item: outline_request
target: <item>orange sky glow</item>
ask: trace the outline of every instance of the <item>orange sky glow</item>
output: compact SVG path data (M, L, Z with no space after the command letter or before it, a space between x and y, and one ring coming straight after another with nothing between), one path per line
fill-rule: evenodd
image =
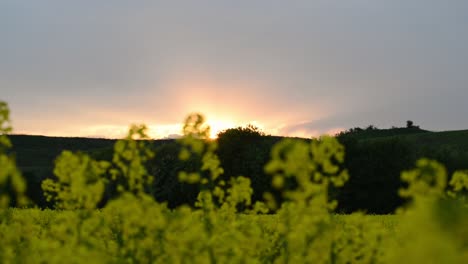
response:
M252 91L263 90L262 84L253 82L232 81L231 83L225 83L206 77L202 74L185 74L183 78L171 78L163 84L170 89L166 98L173 107L162 113L153 113L149 104L146 111L140 111L124 109L120 111L109 111L105 109L94 108L83 111L76 110L57 116L50 120L43 120L39 121L29 120L28 122L14 123L16 128L14 132L18 134L31 134L51 136L107 138L121 138L125 136L130 124L146 124L148 128L148 135L153 139L174 138L182 134L183 120L189 113L200 113L204 115L211 129L211 138L216 138L218 133L226 129L252 124L267 134L310 138L325 133L337 132L339 128L332 131L313 131L299 130L286 133L282 133L282 128L289 124L303 121L300 115L293 113L284 114L280 112L274 115L267 115L263 112L271 112L272 106L261 100L261 96ZM158 93L147 97L157 100ZM153 117L164 117L159 119Z
M183 121L190 113L200 113L204 115L208 124L211 128L211 138L215 138L219 132L228 129L251 124L257 127L267 134L274 135L310 138L326 133L331 134L342 129L338 128L328 131L311 131L299 129L286 132L282 131L286 126L310 121L313 113L315 121L324 117L331 111L324 107L307 109L300 111L286 111L270 99L266 100L265 96L273 92L267 89L271 84L253 80L225 80L214 77L206 72L180 71L168 75L161 81L162 86L171 88L162 95L158 89L151 93L144 95L141 104L130 108L122 107L118 110L110 110L103 106L71 109L48 116L50 120L42 117L25 119L20 117L21 123L14 123L16 134L30 134L52 136L77 137L112 138L121 138L125 136L130 124L146 124L148 128L148 135L153 139L176 138L182 134ZM171 108L163 107L154 102L161 101L162 97ZM66 105L62 105L62 109L67 109Z

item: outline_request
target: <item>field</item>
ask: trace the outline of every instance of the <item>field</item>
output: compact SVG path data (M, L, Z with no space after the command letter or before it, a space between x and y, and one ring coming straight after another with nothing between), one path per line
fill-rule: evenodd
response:
M327 136L311 140L285 139L277 142L271 150L271 158L264 168L275 191L263 193L263 201L254 201L250 178L242 176L224 178L220 160L216 154L217 142L208 139L209 131L200 115L189 116L185 124L184 137L178 140L181 147L178 157L182 162L198 156L198 167L179 171L177 180L197 187L199 191L195 204L169 208L166 203L155 201L152 183L157 176L148 171L145 165L155 154L148 146L146 127L142 125L132 126L126 138L115 142L111 161L97 160L82 152L64 151L57 157L53 171L55 177L41 181L41 189L54 209L38 209L27 196L26 183L12 156L8 151L11 147L4 121L8 119L8 112L0 110L0 152L0 259L2 263L254 263L468 263L468 207L466 197L468 186L468 171L457 171L449 175L443 165L431 159L420 159L413 168L402 172L400 177L405 186L399 190L399 196L410 200L392 215L336 214L337 202L330 194L330 190L342 188L351 179L344 165L346 150L335 137ZM103 202L104 193L113 193L110 199Z
M2 212L2 223L0 230L2 237L1 257L4 263L61 263L65 260L70 263L262 263L459 263L465 263L467 258L466 241L466 225L463 221L451 226L440 226L432 219L427 219L427 210L418 211L419 217L404 215L332 215L328 218L302 215L303 219L297 219L293 216L235 214L220 212L210 215L184 208L172 211L149 201L138 201L128 197L100 211L67 211L28 209L9 209Z
M147 216L153 218L141 220L147 224L133 227L126 225L137 219L126 219L127 223L118 224L110 219L118 215L109 215L107 210L96 212L84 220L77 212L33 209L9 209L3 213L3 220L0 229L2 236L2 263L8 263L8 259L13 263L59 263L65 260L75 263L152 263L177 263L210 262L209 252L212 251L217 262L237 263L246 261L251 262L267 263L279 258L282 248L278 231L280 220L274 215L259 216L239 215L232 223L225 227L214 227L218 234L209 239L199 231L201 220L197 220L198 224L191 223L190 227L185 226L191 221L184 218L183 222L167 223L161 221L164 216L153 215L151 211ZM350 250L364 250L360 252L348 252L337 243L333 249L337 250L334 263L346 263L345 258L354 257L358 263L369 263L376 262L366 258L373 256L377 261L379 248L387 242L394 240L398 242L398 216L359 216L359 223L366 223L364 227L356 223L356 216L344 215L333 215L330 223L334 228L332 237L335 241L342 243L346 240ZM373 245L369 244L376 241L377 236L381 237L381 241ZM174 218L177 213L170 213L165 217ZM369 241L359 241L361 234ZM292 262L297 256L288 261L284 259L279 262ZM370 243L362 249L361 242ZM238 225L236 233L230 228ZM349 241L354 235L356 240ZM111 220L111 224L102 224ZM254 231L256 237L251 236ZM249 228L244 227L248 224Z

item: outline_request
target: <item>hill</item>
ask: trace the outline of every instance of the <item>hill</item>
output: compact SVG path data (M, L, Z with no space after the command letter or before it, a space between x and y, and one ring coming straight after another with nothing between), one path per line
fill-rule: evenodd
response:
M42 172L49 170L53 167L55 158L64 150L90 152L105 148L111 147L115 142L115 140L104 139L84 138L51 137L41 136L19 135L10 135L9 137L13 145L13 153L15 154L18 167L24 172L34 171L37 172Z
M417 134L417 135L425 133L431 133L431 131L425 130L418 127L397 127L386 129L380 129L371 125L365 129L360 127L352 128L348 130L340 132L337 136L340 137L350 137L361 140L386 137L397 136L412 135Z
M413 130L405 128L400 128L396 129L386 129L368 132L363 132L362 134L350 135L349 137L361 142L368 142L368 143L394 140L396 139L404 142L409 145L415 158L425 157L435 159L445 164L450 172L456 169L464 168L468 169L468 130L447 131L435 132L424 130Z
M64 150L81 151L88 153L93 153L99 156L111 150L116 140L112 139L94 138L66 137L53 137L30 135L8 135L13 144L13 153L15 154L18 166L24 171L37 171L50 170L53 166L55 158ZM432 150L436 149L443 150L459 151L463 152L468 151L468 130L436 132L418 129L395 128L393 129L381 129L365 130L348 134L342 136L347 139L351 138L360 141L370 141L389 140L396 137L406 140L419 150L420 153L430 154L428 150ZM157 146L174 140L154 140L153 144ZM270 137L272 142L276 142L283 137Z
M386 129L359 130L338 135L339 140L346 146L346 158L345 165L351 177L345 187L333 194L341 206L337 209L344 213L359 210L363 210L373 213L390 213L403 202L396 192L401 187L400 172L413 167L416 160L422 157L435 159L445 164L450 174L455 170L468 168L468 130L435 132L411 128ZM64 150L79 151L85 152L100 160L111 160L113 145L117 140L88 138L75 138L11 135L11 140L14 146L12 152L16 157L18 165L27 179L29 195L41 206L46 205L40 186L43 179L53 176L54 159ZM251 179L254 190L254 199L262 199L262 194L266 191L271 191L271 179L263 170L264 165L269 161L271 147L283 137L243 134L247 131L238 131L225 134L218 139L218 153L226 177L242 175L247 176ZM178 158L180 147L175 140L152 140L151 145L156 152L156 158L150 162L148 169L156 176L154 185L156 198L161 201L167 201L171 207L190 202L195 199L198 190L177 182L177 171L196 168L199 161L181 162Z

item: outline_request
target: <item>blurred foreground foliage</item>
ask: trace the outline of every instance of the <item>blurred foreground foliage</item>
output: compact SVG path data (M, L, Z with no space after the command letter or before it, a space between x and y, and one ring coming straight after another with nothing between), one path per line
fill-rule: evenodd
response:
M194 205L179 205L173 208L154 199L158 190L152 187L158 178L157 171L148 170L146 164L153 160L154 152L147 144L146 126L132 125L128 136L115 144L112 161L99 161L83 153L63 152L57 159L53 178L43 181L42 188L55 210L32 208L24 196L26 186L8 151L10 145L6 135L11 129L5 126L8 114L6 105L2 105L1 136L2 143L0 177L2 203L0 207L0 261L4 263L270 263L468 263L468 206L466 198L468 187L468 172L456 171L451 178L442 164L430 159L420 159L414 168L401 172L402 183L399 194L408 202L393 216L376 217L357 213L349 215L336 215L337 202L335 194L350 180L346 164L345 147L334 137L324 137L308 141L288 139L275 144L264 169L270 180L271 191L262 193L262 200L253 200L252 180L244 175L226 176L217 153L220 147L218 142L208 139L209 130L200 114L188 116L177 150L178 159L190 164L177 170L178 180L198 191Z

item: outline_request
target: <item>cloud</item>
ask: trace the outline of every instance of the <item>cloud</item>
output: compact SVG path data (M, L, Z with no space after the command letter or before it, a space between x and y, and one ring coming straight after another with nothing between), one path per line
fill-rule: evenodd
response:
M342 125L335 121L330 119L323 119L325 120L320 120L308 122L299 123L288 125L280 129L279 132L281 135L308 138L313 137L317 137L324 134L333 135L345 129Z
M178 139L183 137L183 135L179 134L170 134L168 135L166 135L168 136L163 138L165 139Z

